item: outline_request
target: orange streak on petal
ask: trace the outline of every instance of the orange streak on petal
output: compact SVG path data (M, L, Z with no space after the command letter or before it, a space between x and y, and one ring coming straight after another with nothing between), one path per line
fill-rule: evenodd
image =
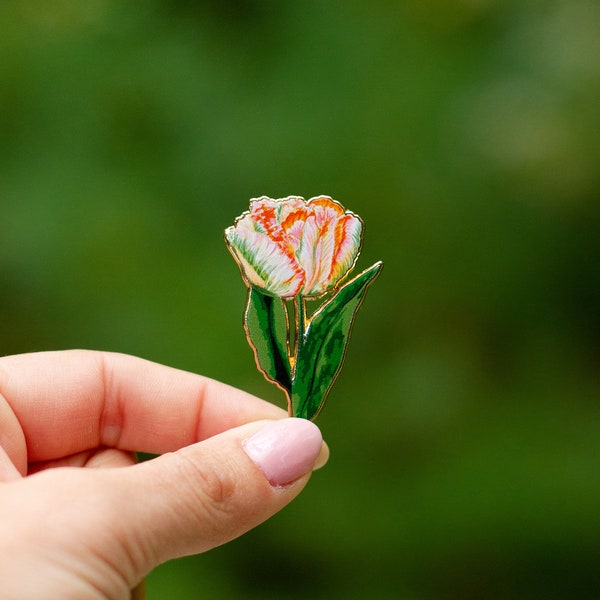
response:
M289 262L289 266L293 269L294 275L289 281L296 280L300 282L293 294L289 293L284 295L289 296L297 294L301 285L305 278L304 271L298 263L294 250L294 246L286 232L285 228L280 221L280 213L286 201L277 201L267 198L261 198L251 204L250 217L258 223L263 228L267 235L276 245Z
M335 250L329 275L331 279L336 281L340 278L352 267L357 256L360 244L360 239L362 223L358 218L351 214L346 214L344 217L338 220L335 227Z
M307 203L309 207L319 207L324 210L332 216L342 216L344 213L344 209L341 204L334 200L330 197L326 196L319 196L310 199Z
M362 223L358 217L345 211L339 203L327 196L316 196L307 202L301 197L293 196L276 200L264 196L251 200L250 211L236 225L236 229L250 229L265 238L256 247L258 255L262 255L261 268L263 273L269 273L265 286L282 297L290 297L300 293L309 297L317 297L333 287L353 266L359 250ZM270 240L272 252L264 253L266 239Z

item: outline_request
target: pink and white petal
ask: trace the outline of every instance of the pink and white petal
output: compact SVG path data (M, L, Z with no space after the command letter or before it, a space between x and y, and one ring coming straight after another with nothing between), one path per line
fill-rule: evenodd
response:
M256 228L264 232L272 238L278 241L283 235L278 215L280 206L277 201L267 197L263 197L251 200L249 216L252 221L256 223Z
M335 249L335 222L329 222L325 227L321 228L317 249L315 256L318 257L318 263L315 267L318 271L318 275L313 284L311 291L311 296L317 296L321 295L334 286L337 281L331 277L331 266L334 259Z
M301 196L288 196L288 197L276 200L279 204L279 211L278 216L282 225L291 213L302 212L306 212L306 201Z
M317 223L320 227L324 227L329 222L337 219L344 215L344 208L339 203L328 196L318 196L310 199L307 204L312 213L317 218Z
M311 198L307 201L307 205L311 208L320 207L325 210L333 216L340 216L344 214L344 209L342 205L338 202L330 197L331 196L322 195L320 196L316 196Z
M322 247L321 240L321 231L313 214L306 219L302 233L302 237L296 255L299 263L305 274L305 279L301 294L309 297L315 296L314 289L318 284L321 268Z
M303 213L293 220L288 219L284 226L285 235L288 242L295 254L298 252L301 244L305 222L305 217Z
M254 214L258 211L268 208L277 209L279 202L276 200L266 196L259 197L250 199L250 208L249 210L250 214Z
M291 246L294 252L298 253L302 240L303 232L306 220L309 214L303 201L301 205L289 206L281 214L282 218L281 223L286 240Z
M335 252L331 264L331 268L329 276L331 281L336 282L346 274L354 265L358 256L361 244L362 228L362 221L356 216L349 212L336 222L335 227Z
M262 289L271 294L282 297L290 297L296 295L302 287L304 280L304 273L299 267L293 254L282 251L281 246L267 235L245 229L239 230L230 227L226 232L226 239L248 283Z
M245 213L237 219L234 227L228 229L234 229L234 228L238 231L246 230L255 232L266 233L266 230L262 224L254 219L250 213Z

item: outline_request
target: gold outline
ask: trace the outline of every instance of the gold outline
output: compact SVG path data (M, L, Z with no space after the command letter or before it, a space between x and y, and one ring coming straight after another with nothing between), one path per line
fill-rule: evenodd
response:
M308 206L311 202L322 199L328 199L340 207L345 215L351 215L361 223L361 230L359 242L355 257L352 263L340 279L330 288L317 296L304 296L300 294L290 297L284 297L273 294L266 294L280 300L283 304L287 337L286 342L287 354L290 366L290 380L293 387L300 339L305 337L309 330L314 317L318 315L331 303L333 299L342 288L349 285L362 276L368 271L379 265L378 273L367 283L364 294L356 308L351 320L346 343L342 355L339 366L324 394L322 402L315 413L310 418L311 422L315 420L322 410L337 377L343 368L354 327L356 316L366 297L366 290L379 276L383 267L383 261L378 261L348 280L357 263L363 248L365 229L365 224L362 218L352 211L348 210L338 201L327 195L321 195L312 197L308 200L301 196L290 195L284 198L273 199L267 196L262 196L250 199L249 208L236 218L233 226L227 227L224 232L224 240L227 248L237 265L244 283L248 290L248 295L242 321L247 342L252 349L256 368L267 382L275 384L285 395L287 401L288 415L292 417L292 394L278 382L270 379L260 365L256 349L250 337L248 325L248 315L250 295L254 286L247 279L242 265L232 248L227 237L227 231L236 227L241 220L251 214L253 201L270 200L281 203L291 200L301 200ZM290 338L290 327L289 304L293 300L295 328L294 347L292 352ZM306 300L312 301L321 299L330 296L309 317L306 313Z

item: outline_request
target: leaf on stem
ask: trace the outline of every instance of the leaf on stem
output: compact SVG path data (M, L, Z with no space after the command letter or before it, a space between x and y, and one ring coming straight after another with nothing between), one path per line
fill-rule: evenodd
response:
M291 378L287 347L287 318L283 299L264 294L255 287L250 287L244 321L248 341L253 350L257 366L267 379L275 383L287 393L288 397L291 390Z
M367 288L377 277L383 266L383 262L377 262L345 285L312 316L296 359L291 394L291 400L293 416L311 419L316 417L324 404L326 397L342 367L355 316L366 294Z

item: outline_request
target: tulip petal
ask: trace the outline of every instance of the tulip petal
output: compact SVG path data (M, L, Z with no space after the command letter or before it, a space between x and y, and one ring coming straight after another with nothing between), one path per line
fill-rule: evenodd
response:
M300 265L305 271L306 277L302 293L308 297L318 297L330 289L352 268L357 257L360 246L362 225L360 219L351 213L346 213L340 204L328 197L323 196L310 199L307 206L311 213L305 224L300 251L297 255Z
M307 203L302 197L294 196L278 199L264 196L250 200L250 210L239 218L233 228L229 228L227 238L232 250L248 283L261 288L267 293L284 297L291 297L299 294L309 298L319 297L334 287L354 265L360 247L362 224L359 218L345 210L338 202L327 196L313 197Z
M344 208L339 203L328 196L312 197L307 203L307 206L310 207L313 213L318 216L318 223L321 227L324 221L329 221L344 215Z
M289 203L287 198L280 213L281 224L288 242L292 247L294 252L298 255L300 245L306 220L309 214L306 209L306 205L302 199L292 198Z
M280 246L267 235L244 227L231 227L226 230L226 240L246 279L249 284L263 289L270 294L282 297L292 297L298 294L304 280L304 273L298 266L293 254L283 252Z
M362 230L362 223L360 219L349 212L336 222L334 233L335 239L335 253L332 260L329 274L329 278L333 281L337 281L354 266L360 249Z

